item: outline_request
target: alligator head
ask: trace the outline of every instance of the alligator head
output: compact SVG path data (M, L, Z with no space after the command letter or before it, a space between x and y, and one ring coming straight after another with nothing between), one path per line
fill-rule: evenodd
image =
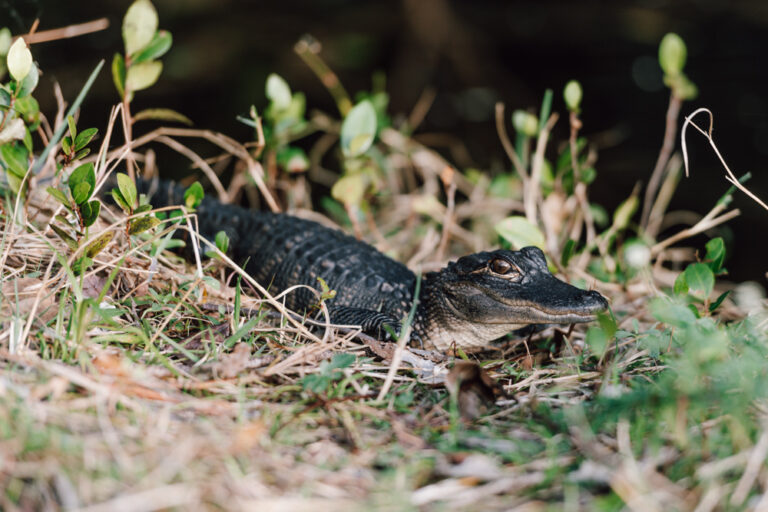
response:
M430 284L432 300L436 297L442 298L441 319L430 322L432 328L440 331L438 347L444 349L453 342L462 347L482 346L510 332L534 324L567 324L594 320L598 312L605 310L608 306L606 299L597 291L586 291L559 280L549 272L543 251L534 247L526 247L519 251L499 250L491 252L482 252L466 256L450 264L434 276L434 282Z

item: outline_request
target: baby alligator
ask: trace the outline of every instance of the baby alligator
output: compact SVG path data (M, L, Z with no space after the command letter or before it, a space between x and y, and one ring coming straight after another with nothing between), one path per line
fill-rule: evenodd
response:
M341 232L310 221L284 214L257 212L205 198L197 209L199 232L206 239L213 240L217 232L224 230L230 238L228 255L256 280L275 294L297 284L319 289L319 277L337 294L327 302L333 324L361 325L364 332L385 338L389 330L397 332L412 308L417 280L416 275L404 265L386 256L371 246ZM568 324L595 320L595 314L608 308L606 299L597 291L585 291L559 280L549 272L543 251L535 247L526 247L518 251L498 250L467 255L437 271L423 275L412 325L412 338L425 347L446 351L453 345L463 349L488 346L490 342L518 329L534 324ZM183 187L169 182L161 182L150 199L154 207L183 204ZM302 288L287 294L286 305L297 312L307 311L317 303L317 296L309 290ZM139 189L149 189L149 183L141 182Z

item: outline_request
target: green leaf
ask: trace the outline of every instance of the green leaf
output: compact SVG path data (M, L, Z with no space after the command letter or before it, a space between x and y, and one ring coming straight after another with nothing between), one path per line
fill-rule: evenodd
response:
M598 327L592 326L587 331L585 341L595 355L599 357L603 356L608 346L610 339L606 332L602 329Z
M126 53L127 55L131 55L142 49L150 43L155 35L158 25L158 16L155 8L149 0L135 0L127 11L123 21L122 32Z
M92 258L94 257L106 247L113 238L115 232L111 231L103 233L86 246L84 253L87 257Z
M36 65L32 64L29 72L21 82L19 87L17 91L17 97L23 98L29 96L34 90L38 84L39 80L39 71Z
M722 269L722 265L725 257L725 245L723 239L720 237L716 237L708 241L706 245L706 253L705 260L707 260L712 271L716 274Z
M132 212L131 208L128 204L125 199L117 188L113 188L111 191L111 195L118 206L123 210L126 215L130 215Z
M352 174L341 177L334 185L331 190L332 197L348 206L358 205L362 202L367 186L367 180L365 176L361 174Z
M155 33L151 41L143 48L131 56L131 64L137 64L156 59L162 56L171 48L172 42L172 37L171 33L165 30L160 30Z
M713 312L718 308L731 292L733 290L728 290L724 292L710 305L709 310L711 312Z
M62 239L71 250L77 250L78 244L76 240L70 236L65 231L54 224L49 225L53 231Z
M523 110L515 110L512 115L512 125L517 132L529 137L534 137L538 134L539 121L536 116Z
M127 174L121 173L116 174L118 188L121 195L129 209L132 212L136 205L137 195L136 187L134 182Z
M310 162L304 150L297 147L287 146L278 150L277 157L278 165L289 173L300 173L308 170Z
M689 287L686 281L684 272L681 272L677 277L674 282L673 291L675 295L687 295L689 291Z
M74 119L72 115L68 115L70 116L67 116L67 122L69 130L69 132L71 140L74 140L77 134L76 125Z
M0 146L0 154L8 169L10 171L19 178L23 179L26 174L28 167L28 153L26 149L23 145L16 143L8 143Z
M134 122L142 120L156 120L176 122L190 126L193 125L192 121L184 115L171 109L161 108L155 108L151 109L146 109L139 112L132 117Z
M90 198L91 192L91 186L86 182L81 182L74 185L71 189L73 199L77 205L82 205Z
M112 71L113 81L121 99L125 94L126 70L124 58L121 54L115 53L112 63Z
M512 216L504 219L495 225L495 232L507 241L517 250L521 249L528 246L535 246L543 249L545 240L543 235L539 228L527 220L527 218L520 216Z
M152 206L148 204L141 204L141 205L134 209L134 214L137 214L146 212L151 210Z
M77 260L72 264L72 270L75 275L79 275L85 272L93 264L93 260L85 255Z
M87 227L91 226L96 221L100 213L101 203L96 200L94 201L90 201L83 203L80 207L81 214L83 219L83 225Z
M355 354L349 353L339 353L334 355L331 361L326 368L329 370L334 370L346 368L350 367L356 360Z
M9 48L6 58L7 67L12 78L19 82L25 79L25 78L34 66L31 53L24 39L20 36Z
M377 124L377 118L373 104L368 100L363 100L352 108L342 123L341 132L341 147L345 156L349 158L357 156L362 154L369 149L373 142L376 134Z
M221 252L226 254L230 244L230 240L226 232L222 230L217 232L215 236L215 245Z
M79 166L72 172L69 178L68 183L72 196L77 204L81 204L85 201L90 198L92 192L95 188L96 180L94 167L94 163L87 163Z
M162 71L162 62L158 61L150 61L130 66L127 71L126 78L126 91L136 91L148 88L154 84L158 79Z
M90 153L90 149L88 148L84 148L77 152L74 157L73 160L79 160L83 158L89 154Z
M567 267L570 260L574 252L576 244L575 240L569 239L566 243L563 249L561 257L561 263L563 267Z
M94 137L98 132L98 128L89 128L84 130L76 136L74 145L76 151L79 151L85 147Z
M129 225L128 232L131 235L135 235L153 228L158 225L161 221L155 217L150 215L142 217L132 220Z
M565 102L568 109L573 112L579 112L581 102L583 93L582 88L579 82L575 80L571 80L566 85L563 93Z
M659 47L659 63L665 74L670 75L679 75L682 71L685 65L687 56L687 48L681 37L674 33L668 33L663 38Z
M700 295L705 298L710 295L713 289L715 280L714 275L709 266L703 263L695 263L688 265L684 272L686 282L692 292L700 292Z
M61 143L62 152L66 155L70 155L72 147L71 146L71 140L69 136L67 136L62 138Z
M185 191L184 195L184 199L185 205L188 209L192 210L198 207L202 201L204 197L204 191L200 183L196 181Z
M266 83L266 96L272 103L275 109L280 110L286 109L290 106L292 98L292 94L289 86L283 78L276 74L273 73L268 76Z
M659 321L674 327L685 327L693 324L696 320L695 314L685 305L660 297L649 300L649 308L654 318Z
M70 207L69 201L65 194L58 189L51 187L47 187L47 192L58 201L63 205L69 209Z
M614 213L613 220L613 228L617 230L621 230L626 228L639 205L639 200L637 196L633 194L618 206Z

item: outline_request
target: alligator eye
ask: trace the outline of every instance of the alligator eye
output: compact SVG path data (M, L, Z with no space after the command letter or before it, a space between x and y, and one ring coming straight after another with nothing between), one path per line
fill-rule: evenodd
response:
M500 274L507 274L513 267L509 262L503 259L498 258L491 261L490 265L490 269L495 273Z

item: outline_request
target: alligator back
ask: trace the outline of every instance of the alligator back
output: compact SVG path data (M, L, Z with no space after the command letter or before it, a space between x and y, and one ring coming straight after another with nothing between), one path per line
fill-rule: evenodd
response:
M341 232L311 221L284 214L257 212L233 205L224 205L213 199L205 198L197 209L199 233L206 239L213 240L217 232L225 231L230 239L229 256L274 295L296 285L305 285L319 290L318 277L323 278L330 288L336 291L336 296L329 305L359 308L378 311L394 318L402 318L411 308L416 276L402 264L384 255L373 247ZM150 201L155 208L183 204L184 188L171 182L160 182ZM301 312L317 302L316 294L302 288L288 295L285 303L292 309ZM149 183L138 183L141 192L151 192Z

